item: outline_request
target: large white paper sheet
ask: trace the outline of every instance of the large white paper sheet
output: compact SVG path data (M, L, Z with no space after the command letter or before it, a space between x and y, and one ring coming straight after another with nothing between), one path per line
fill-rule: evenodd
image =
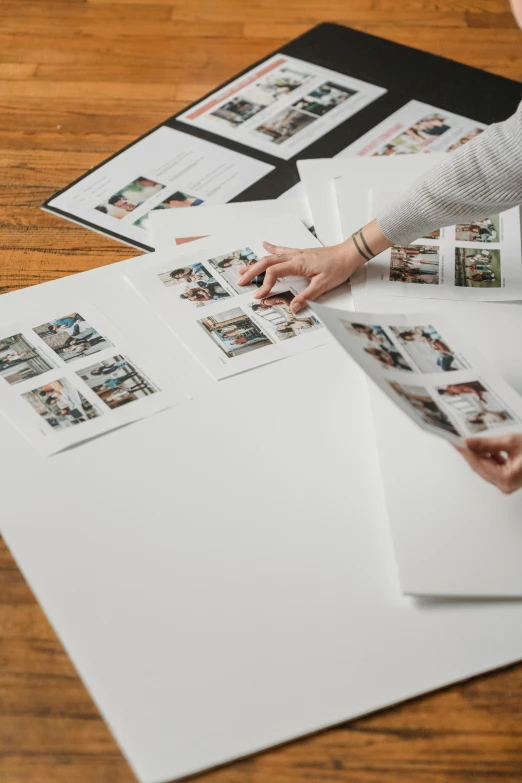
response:
M277 220L282 213L295 215L309 228L313 225L313 220L306 198L301 191L286 198L247 202L236 202L223 205L203 206L197 210L153 210L150 215L155 248L160 249L176 244L179 238L197 238L227 231L242 230L251 227L254 231L256 226L269 224L270 220Z
M173 262L168 250L155 253L145 259L139 272L126 276L133 287L176 334L216 379L221 379L323 344L329 339L321 322L308 308L295 315L290 310L291 299L307 287L308 281L298 277L282 279L272 294L260 301L252 296L258 290L255 285L243 287L238 284L240 279L239 268L255 263L267 253L262 244L265 239L292 247L311 247L319 244L296 217L288 216L269 223L265 230L236 230L189 245L184 256L177 255Z
M465 338L460 329L442 314L352 314L316 304L314 308L323 322L342 346L392 401L422 428L455 443L471 436L486 433L490 436L522 432L522 397L498 375L476 349L470 338Z
M119 238L152 246L149 216L152 210L187 208L205 204L222 204L233 198L270 172L275 167L183 132L163 126L122 152L92 173L67 189L50 202L49 206L62 210L70 219L81 218L94 225L117 234Z
M386 92L383 88L286 55L277 54L179 116L178 120L280 158L289 159Z
M365 376L335 342L217 385L130 287L120 285L120 275L140 269L143 257L46 284L48 301L56 310L79 295L94 302L133 337L137 322L152 361L173 368L198 400L112 432L110 439L98 438L46 461L33 453L6 420L0 417L0 470L2 477L2 534L141 782L160 783L208 768L516 660L522 647L522 605L517 602L415 602L400 596L381 488ZM41 295L35 287L1 297L3 324L30 319ZM507 503L519 500L480 496L472 525L483 524L491 508L503 519ZM430 477L440 461L434 449L448 445L417 430L429 444L419 464ZM464 486L467 474L455 455L449 481ZM519 370L502 350L494 358L498 369ZM416 521L431 511L431 504L416 506ZM426 497L426 484L419 480L409 489ZM412 452L406 450L398 466L410 465ZM447 496L435 481L434 497ZM487 334L501 324L487 320Z
M0 327L0 411L27 439L39 452L49 455L189 399L162 368L154 366L134 341L130 340L101 312L89 303L64 300L62 308L45 306L47 287L40 286L39 314L36 309L30 321Z
M512 301L522 299L522 259L520 207L512 209L464 224L444 227L403 247L395 246L377 256L366 265L365 290L368 294L393 296L478 301ZM377 214L399 195L396 189L389 190L381 189L372 191L370 201L372 214ZM339 206L343 213L352 201L350 182L341 177L336 182Z

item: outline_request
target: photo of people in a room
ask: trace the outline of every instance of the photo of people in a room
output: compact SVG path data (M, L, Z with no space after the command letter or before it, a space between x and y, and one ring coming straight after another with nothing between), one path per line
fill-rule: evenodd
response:
M63 361L67 363L80 358L94 354L113 345L78 313L74 312L34 328L33 330Z
M420 418L422 422L429 425L440 429L457 436L459 433L447 415L439 406L426 388L420 386L401 384L394 381L389 381L391 387L395 392L399 396L408 403L415 415Z
M101 415L100 410L84 397L78 389L67 379L61 379L43 385L22 395L40 417L54 430L63 430L77 426Z
M292 313L290 306L295 296L291 291L281 293L270 295L248 305L257 318L262 319L262 323L267 333L277 340L283 341L324 327L310 308L304 308L296 315Z
M432 325L424 325L422 326L394 326L390 327L404 350L419 370L424 373L447 372L465 369L467 365L455 353Z
M498 398L481 381L465 381L467 382L446 385L438 388L438 393L443 401L451 410L455 419L460 423L464 434L474 434L506 424L512 424L515 420L514 416Z
M292 105L294 109L302 110L320 117L332 110L357 93L359 91L331 82L326 82L316 88Z
M389 337L381 325L372 325L349 321L345 319L340 320L347 332L360 340L366 354L376 360L383 369L387 369L411 371L412 369L407 359L403 356L398 348Z
M297 71L291 68L281 67L276 72L265 77L255 84L255 88L265 93L273 101L277 100L289 94L303 85L313 77L309 74Z
M126 356L116 355L99 363L77 371L77 375L88 385L109 408L114 409L149 396L159 391L158 387L153 384Z
M439 246L419 245L411 245L407 246L395 246L391 248L389 281L418 284L428 284L435 285L439 284Z
M500 219L498 214L480 220L476 220L471 223L457 225L456 230L455 237L457 241L465 241L479 243L494 243L500 241Z
M484 130L484 128L476 127L463 135L455 142L450 145L445 151L450 152L458 148L482 133Z
M455 286L478 288L498 288L502 286L501 267L501 251L493 249L462 248L458 246L455 250Z
M317 119L315 116L291 108L287 108L261 125L256 128L254 132L268 137L270 141L276 144L281 144L301 131Z
M45 356L20 333L9 336L0 339L0 375L8 384L13 385L29 380L46 372L54 367L49 358Z
M241 294L255 289L255 285L239 286L240 275L239 270L241 267L250 266L256 263L259 259L251 248L245 247L207 260L208 264L220 274L236 293Z
M234 308L211 317L200 319L198 323L221 350L230 359L243 355L247 353L273 344L272 340L262 330L241 308Z
M121 219L161 191L165 186L148 177L140 176L124 187L119 190L113 195L105 201L95 207L96 210L106 214L117 219Z

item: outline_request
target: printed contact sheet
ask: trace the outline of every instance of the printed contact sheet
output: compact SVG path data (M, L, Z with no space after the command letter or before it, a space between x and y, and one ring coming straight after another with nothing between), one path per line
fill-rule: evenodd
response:
M453 442L484 433L522 432L522 397L493 370L475 348L447 318L441 314L395 315L348 313L315 304L314 308L323 322L342 346L391 400L422 428Z
M288 218L278 226L275 221L265 233L251 231L246 235L236 231L192 244L190 253L175 256L170 262L168 250L154 254L147 259L140 271L127 275L127 279L138 293L142 296L216 379L225 378L321 345L329 338L319 318L308 307L294 314L291 309L292 299L308 286L306 279L295 277L281 279L271 293L261 300L253 296L258 290L255 285L240 286L240 269L253 265L265 255L263 241L278 232L279 241L290 246L313 246L319 244L297 218Z
M49 455L187 400L188 396L176 388L174 381L160 368L151 365L141 350L130 340L100 311L89 303L77 303L77 309L65 308L60 312L47 313L45 318L34 317L30 322L3 327L0 331L0 412L16 426L34 447L43 453Z

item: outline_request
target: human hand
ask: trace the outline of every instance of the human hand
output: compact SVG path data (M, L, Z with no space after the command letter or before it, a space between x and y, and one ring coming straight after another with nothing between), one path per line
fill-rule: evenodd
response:
M257 300L267 296L279 278L289 276L303 276L310 281L308 287L294 298L290 306L293 313L297 313L306 306L306 300L313 301L323 294L345 282L368 260L392 244L381 232L375 220L363 229L341 244L328 247L301 249L275 246L267 242L263 244L269 254L253 265L239 268L240 277L239 285L246 285L261 273L265 272L264 285L253 295Z
M472 469L485 480L493 484L505 494L510 494L522 487L522 434L512 434L496 437L471 438L466 440L466 448L456 447Z

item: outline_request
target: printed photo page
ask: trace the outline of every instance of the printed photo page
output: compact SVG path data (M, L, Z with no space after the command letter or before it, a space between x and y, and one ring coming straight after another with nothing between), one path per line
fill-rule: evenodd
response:
M179 116L178 120L286 160L290 159L341 123L386 92L383 88L286 55L277 54Z
M150 223L150 213L156 210L171 210L226 203L272 171L275 167L220 146L163 125L49 201L48 208L57 209L73 220L85 221L102 231L109 231L123 241L148 248L154 247Z
M189 396L179 389L169 375L149 361L140 347L126 337L115 324L90 303L68 302L61 310L45 311L27 322L0 327L0 411L41 454L50 455L79 443L188 400Z
M517 207L509 210L464 223L435 230L405 246L395 246L373 258L352 281L352 291L367 294L487 302L514 301L522 299L521 209ZM349 213L354 203L353 184L348 177L339 177L335 183L344 236L350 221ZM402 180L399 188L382 187L371 190L369 197L369 215L375 216L404 191L404 184Z
M473 341L480 342L480 334L462 336L462 330L453 326L450 319L440 314L394 315L350 313L315 304L314 310L339 343L395 404L423 429L453 442L459 442L469 437L522 431L522 397L491 368L474 347Z
M479 122L428 104L412 100L399 109L339 153L336 157L363 156L385 156L403 154L441 152L450 152L480 134L487 126Z
M271 222L266 230L234 231L190 244L190 252L172 255L166 250L147 256L140 270L128 275L127 280L163 320L215 379L222 379L321 345L330 339L319 318L308 307L294 315L291 310L292 299L309 284L303 277L282 278L267 297L259 300L253 296L259 289L254 285L240 286L240 269L253 265L268 253L263 247L264 240L292 247L308 247L319 246L318 242L294 215Z

